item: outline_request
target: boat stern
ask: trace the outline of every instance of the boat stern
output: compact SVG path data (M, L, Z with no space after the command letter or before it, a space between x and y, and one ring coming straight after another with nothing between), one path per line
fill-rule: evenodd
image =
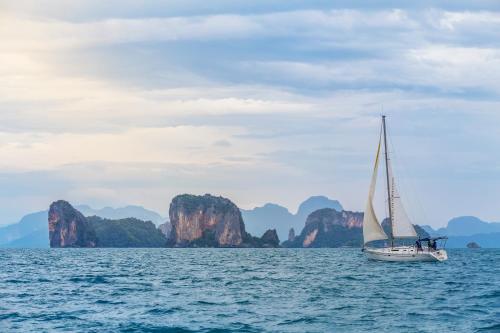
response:
M443 249L441 249L434 251L430 252L430 255L434 257L436 260L440 261L444 261L448 260L448 258L447 251Z

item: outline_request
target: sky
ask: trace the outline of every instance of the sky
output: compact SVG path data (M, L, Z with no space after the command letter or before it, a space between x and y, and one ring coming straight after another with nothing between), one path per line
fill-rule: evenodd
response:
M264 0L164 1L94 0L56 1L0 0L0 224L13 223L28 212L46 209L53 200L62 199L99 208L105 206L141 205L167 216L170 200L179 193L225 195L244 209L272 202L288 207L293 213L306 197L321 194L340 201L346 210L364 210L382 114L387 114L392 156L408 212L416 223L443 227L451 217L470 214L489 221L499 221L500 167L500 1L328 1Z

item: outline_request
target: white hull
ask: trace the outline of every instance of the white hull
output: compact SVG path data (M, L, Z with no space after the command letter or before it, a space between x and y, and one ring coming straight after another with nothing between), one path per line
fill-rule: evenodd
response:
M447 253L444 249L430 251L426 248L422 250L417 251L416 247L406 246L400 246L402 247L386 248L365 248L364 251L365 254L369 259L382 261L403 262L427 261L431 262L444 261L448 259Z

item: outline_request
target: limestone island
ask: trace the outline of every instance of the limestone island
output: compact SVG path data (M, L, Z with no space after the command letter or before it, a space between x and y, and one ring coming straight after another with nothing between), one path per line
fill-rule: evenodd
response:
M251 235L245 231L245 226L239 208L228 199L207 194L202 196L184 194L175 197L171 202L169 212L170 222L166 222L157 228L152 222L131 218L117 220L105 219L96 216L86 217L69 203L62 200L51 203L48 220L49 230L49 242L51 248L89 248L100 247L104 248L115 247L121 248L128 247L142 247L146 248L163 247L230 247L237 248L252 247L256 248L269 247L279 247L280 242L277 235L276 230L267 230L260 238Z

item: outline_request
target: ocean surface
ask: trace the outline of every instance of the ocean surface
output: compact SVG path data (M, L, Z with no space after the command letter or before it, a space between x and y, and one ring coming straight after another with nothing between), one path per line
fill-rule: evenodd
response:
M442 263L384 263L366 260L359 249L81 249L13 250L0 250L0 332L494 332L500 332L500 250L449 250L450 261Z

